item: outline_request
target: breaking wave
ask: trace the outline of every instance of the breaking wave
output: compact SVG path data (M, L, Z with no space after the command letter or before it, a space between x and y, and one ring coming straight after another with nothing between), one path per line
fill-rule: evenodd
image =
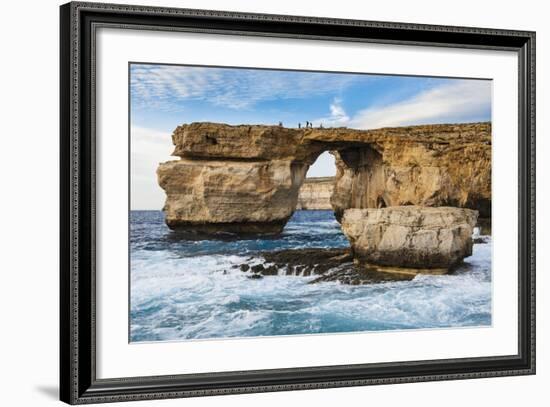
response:
M299 211L292 218L281 237L274 239L258 239L227 241L189 241L178 239L165 227L160 212L132 212L130 296L130 341L152 341L346 332L482 326L491 324L491 240L488 236L483 243L474 245L474 252L455 273L448 275L418 275L413 280L355 286L332 282L306 284L315 277L270 276L251 281L237 266L245 262L253 263L258 251L292 248L331 247L347 247L348 243L330 211Z

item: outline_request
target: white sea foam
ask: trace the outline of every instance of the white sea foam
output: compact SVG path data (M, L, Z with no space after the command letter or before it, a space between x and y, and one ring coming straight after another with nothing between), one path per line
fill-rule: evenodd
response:
M443 276L419 275L411 281L393 282L359 286L351 286L333 282L307 284L313 277L269 276L256 280L246 278L251 275L231 266L247 262L248 256L203 256L179 258L163 253L148 254L136 253L132 265L131 298L133 340L169 340L189 338L205 338L367 330L467 326L490 324L491 301L490 260L490 244L475 245L474 254L456 274Z
M236 337L419 328L439 328L489 325L491 321L491 245L489 236L486 243L474 245L473 255L452 275L418 275L413 280L356 286L332 282L306 284L316 277L286 276L283 270L277 276L266 276L261 279L250 279L251 272L242 272L238 267L241 263L254 264L264 261L255 253L262 250L275 250L291 247L342 247L343 238L334 220L296 223L291 222L280 240L254 240L234 242L197 241L182 241L166 239L167 233L159 228L164 227L161 217L156 240L140 234L132 244L131 264L131 340L137 341L174 340L225 337ZM237 254L218 254L227 251Z

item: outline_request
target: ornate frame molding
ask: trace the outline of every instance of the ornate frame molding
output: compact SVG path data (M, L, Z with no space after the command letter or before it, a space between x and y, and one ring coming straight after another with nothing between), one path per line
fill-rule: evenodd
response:
M60 388L61 400L71 404L91 403L321 388L535 374L535 33L522 31L308 17L93 3L73 2L61 6L60 71L61 219L60 266ZM223 34L332 40L516 51L519 57L519 219L519 354L511 356L359 365L334 366L133 378L97 379L95 372L95 41L95 29L101 26L146 30L172 30Z

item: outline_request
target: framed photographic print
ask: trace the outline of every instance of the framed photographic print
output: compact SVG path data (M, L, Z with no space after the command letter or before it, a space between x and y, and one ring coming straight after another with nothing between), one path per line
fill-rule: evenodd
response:
M61 5L61 400L73 404L533 374L535 370L535 38L534 32L87 3Z

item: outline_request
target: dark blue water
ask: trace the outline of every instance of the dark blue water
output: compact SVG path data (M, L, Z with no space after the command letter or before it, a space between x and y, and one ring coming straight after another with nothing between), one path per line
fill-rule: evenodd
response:
M173 254L181 257L220 254L244 254L262 251L303 248L331 248L348 247L349 243L341 231L339 224L335 219L332 211L297 211L286 226L282 234L276 238L256 238L241 240L189 240L175 232L170 231L165 224L163 213L159 211L131 211L131 245L132 251L142 250L149 251L161 251L168 250Z
M131 293L130 328L132 341L147 341L343 332L401 329L436 328L491 325L491 242L474 245L474 253L455 274L440 276L419 275L412 280L359 286L344 285L337 282L306 284L314 277L268 276L253 281L231 266L247 262L262 251L303 248L329 248L348 247L348 243L331 211L297 211L287 225L282 235L275 238L225 241L217 240L186 240L165 226L162 211L131 211Z

